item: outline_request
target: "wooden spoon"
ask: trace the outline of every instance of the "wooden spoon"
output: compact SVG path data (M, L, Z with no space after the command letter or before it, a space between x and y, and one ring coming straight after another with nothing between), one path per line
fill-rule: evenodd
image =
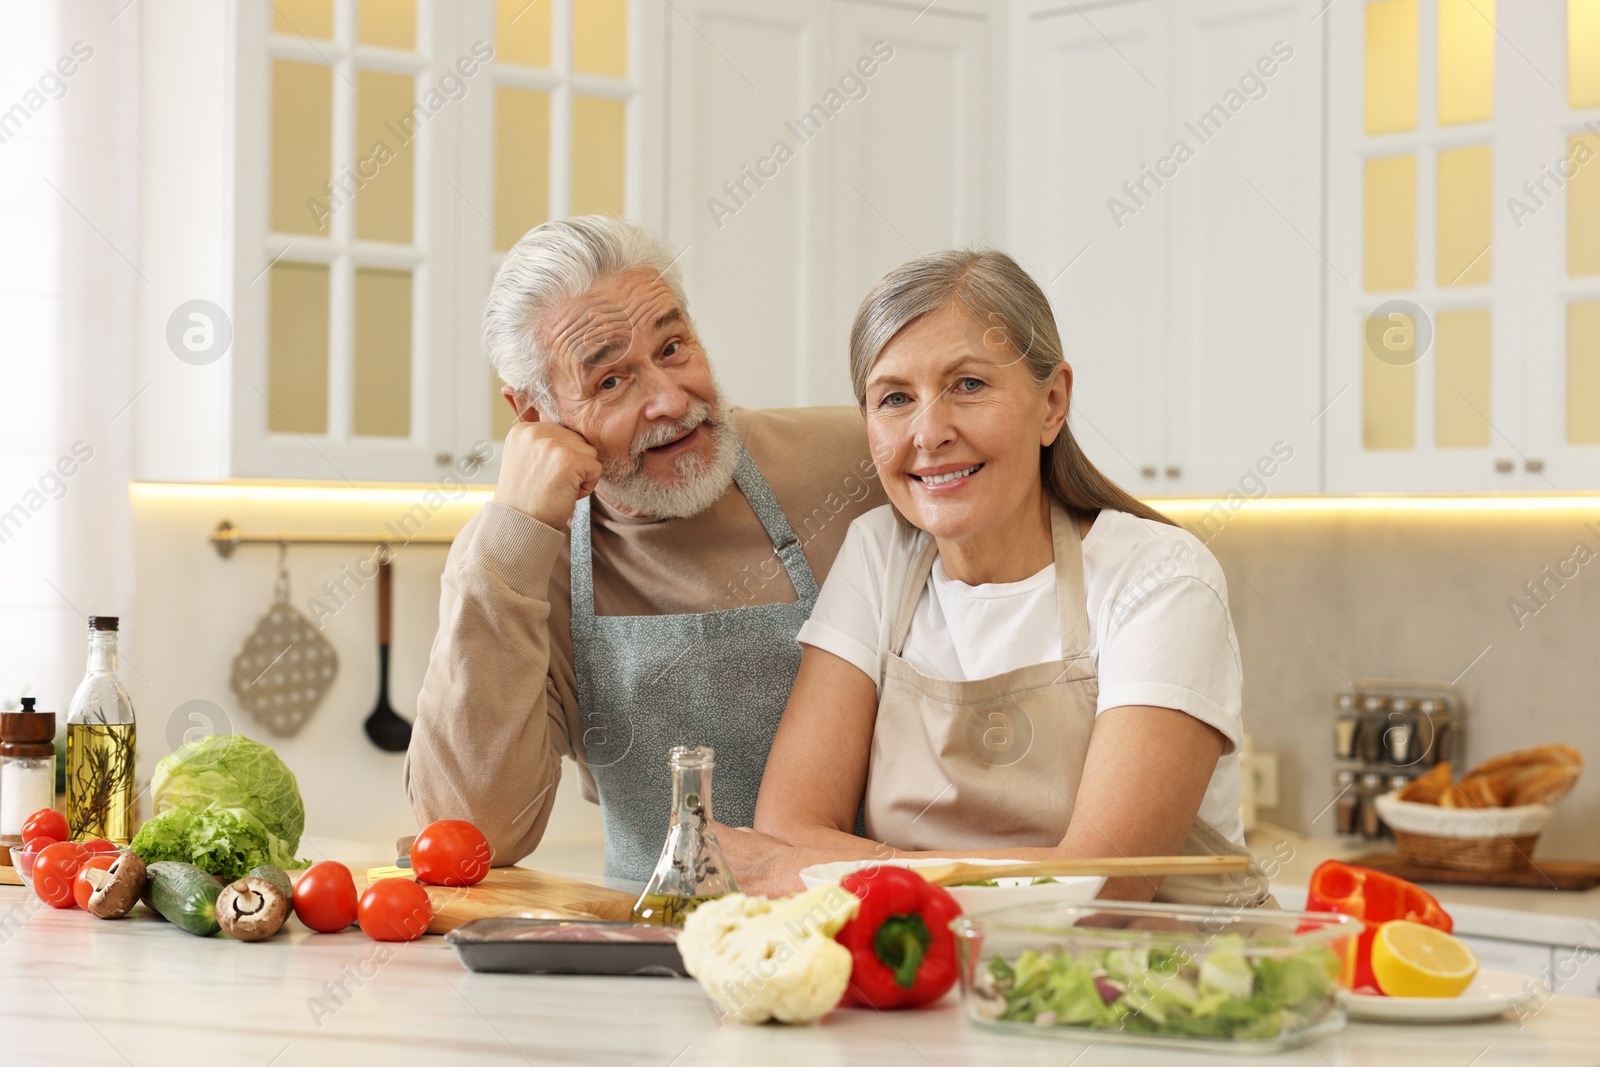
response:
M1250 858L1241 856L1137 856L1133 857L1104 857L1042 861L1021 861L1003 865L974 863L962 861L911 868L931 883L943 886L957 885L968 882L1010 877L1136 876L1213 875L1242 873L1248 870Z

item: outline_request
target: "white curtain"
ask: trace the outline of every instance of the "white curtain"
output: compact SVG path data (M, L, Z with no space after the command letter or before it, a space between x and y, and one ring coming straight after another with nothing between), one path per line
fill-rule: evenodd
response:
M0 5L0 704L31 694L61 722L85 664L87 614L123 614L133 603L132 537L128 491L132 429L138 387L133 369L135 299L140 285L136 184L138 10L126 0L33 0ZM135 649L121 670L132 689L140 683Z

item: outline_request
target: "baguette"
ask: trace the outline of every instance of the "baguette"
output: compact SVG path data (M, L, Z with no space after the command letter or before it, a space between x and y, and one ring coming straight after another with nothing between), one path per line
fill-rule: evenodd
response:
M1511 793L1509 802L1513 807L1528 804L1551 804L1565 796L1577 782L1580 771L1575 767L1546 764L1526 775L1516 782Z
M1465 777L1472 778L1490 774L1531 769L1541 765L1552 764L1572 767L1581 770L1583 763L1582 754L1575 748L1567 744L1553 743L1502 754L1483 762L1469 771Z
M1452 778L1451 764L1445 760L1424 774L1414 779L1401 789L1398 795L1398 799L1411 802L1438 805L1446 788L1450 786Z
M1479 778L1448 786L1441 794L1440 805L1447 808L1470 809L1480 809L1504 806L1505 793L1502 786L1492 778Z

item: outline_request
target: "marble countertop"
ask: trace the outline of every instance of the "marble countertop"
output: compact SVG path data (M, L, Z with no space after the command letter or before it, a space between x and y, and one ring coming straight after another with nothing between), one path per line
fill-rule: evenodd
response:
M45 907L22 888L4 887L0 896L0 1061L11 1063L162 1065L208 1062L285 1067L295 1064L646 1064L849 1063L947 1065L972 1063L1122 1065L1225 1062L1208 1054L986 1034L962 1020L953 995L931 1010L888 1014L844 1009L809 1027L721 1025L696 983L684 980L510 976L469 974L439 937L396 946L371 942L355 928L336 935L314 935L295 922L269 942L250 944L187 935L143 913L115 923ZM1554 996L1526 1018L1438 1028L1351 1024L1339 1033L1271 1060L1290 1064L1428 1067L1486 1067L1497 1064L1594 1064L1600 1001ZM365 864L383 859L380 850L357 855L323 843L313 851Z

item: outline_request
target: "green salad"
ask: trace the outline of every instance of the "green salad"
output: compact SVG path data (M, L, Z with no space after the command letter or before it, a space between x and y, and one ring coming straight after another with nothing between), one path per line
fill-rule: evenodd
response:
M1286 1028L1305 1029L1330 1012L1342 964L1333 949L1319 946L1281 957L1244 954L1242 937L1223 934L1206 943L1203 956L1186 946L1156 947L1143 944L1070 953L1061 947L1025 951L1011 963L997 955L978 971L972 993L978 1014L994 1020L1150 1034L1251 1041L1275 1038Z

